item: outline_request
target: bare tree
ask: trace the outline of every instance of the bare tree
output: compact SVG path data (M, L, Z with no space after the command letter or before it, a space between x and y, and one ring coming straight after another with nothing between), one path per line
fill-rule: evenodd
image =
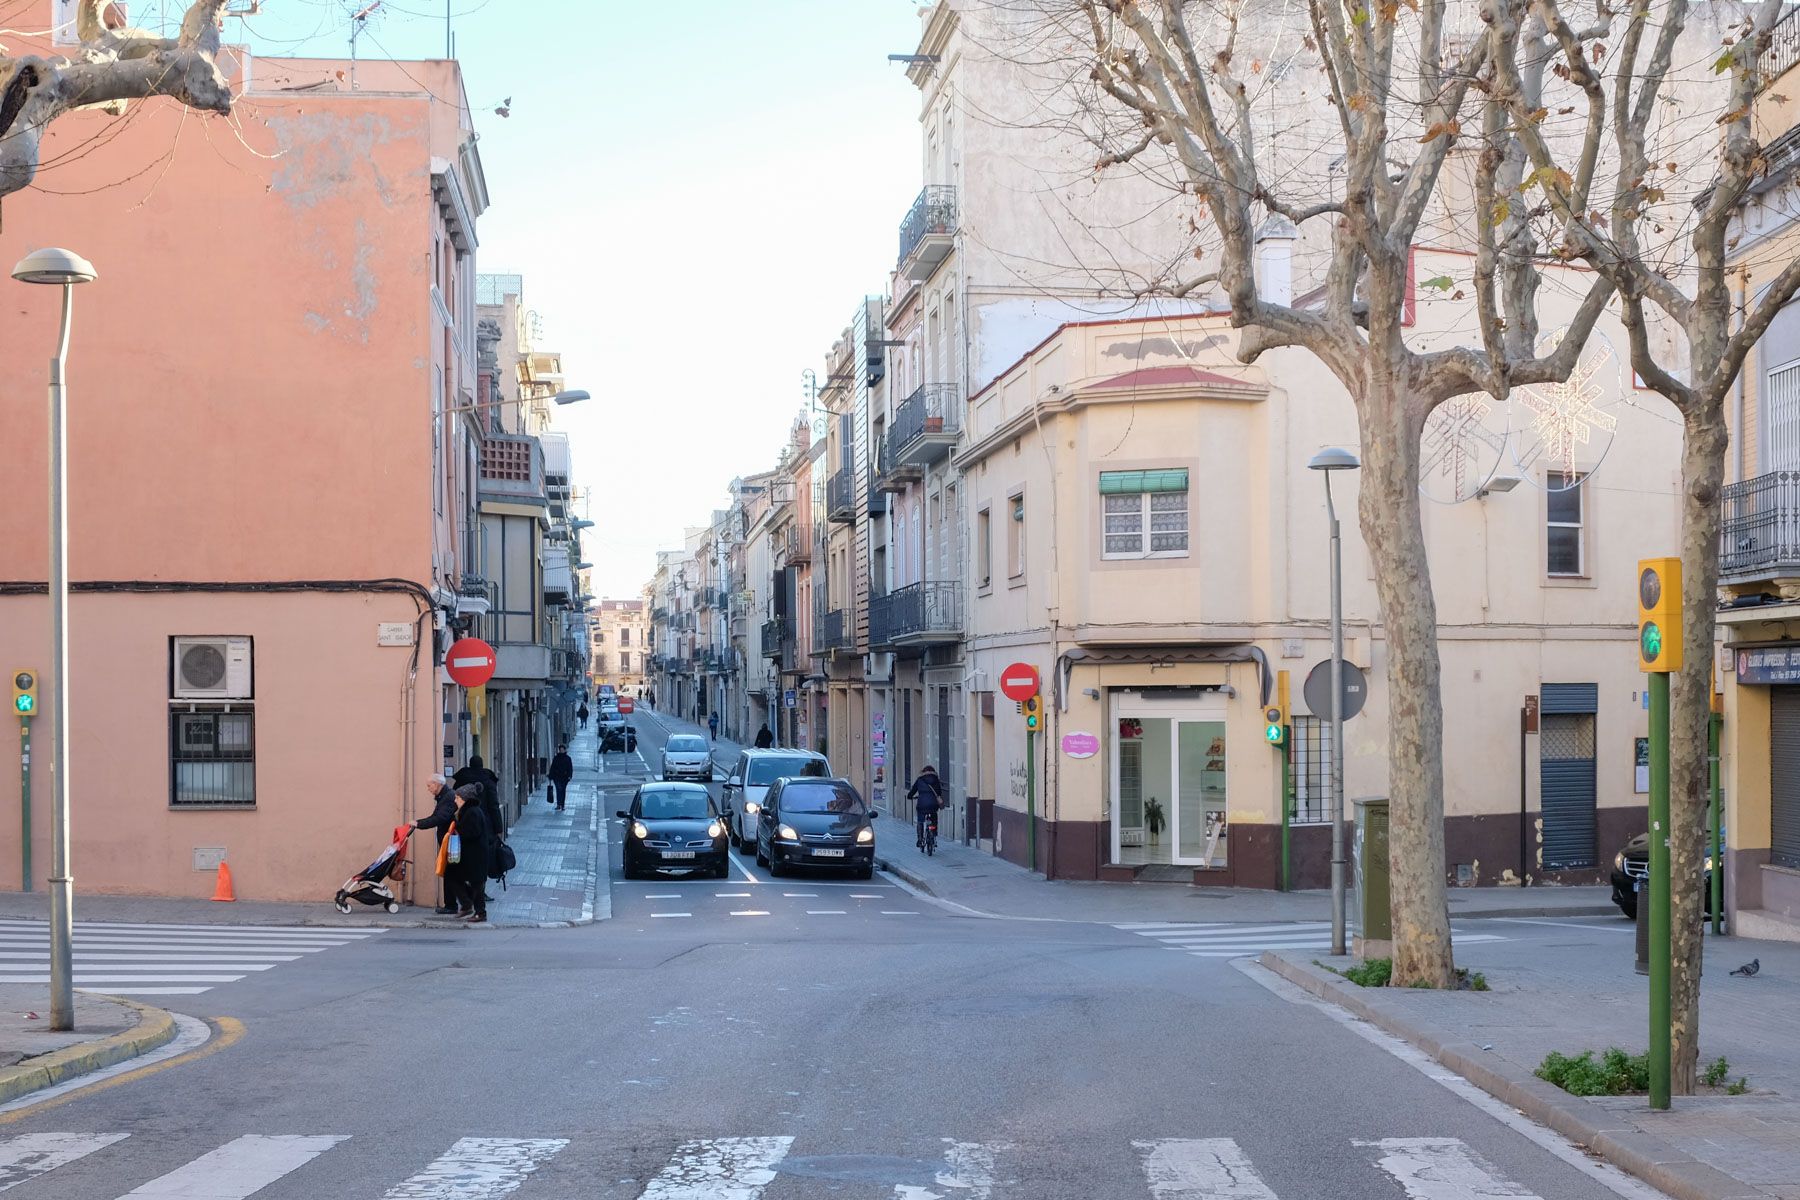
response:
M1356 407L1364 464L1358 519L1374 564L1389 661L1389 779L1395 984L1451 987L1454 969L1445 898L1443 736L1437 626L1421 520L1420 442L1427 419L1438 404L1472 392L1504 399L1513 387L1566 380L1614 291L1610 278L1596 272L1561 337L1540 343L1541 218L1534 223L1542 173L1527 171L1510 112L1496 100L1500 80L1543 68L1521 60L1522 46L1494 35L1493 25L1525 6L1525 0L1481 0L1482 23L1452 49L1446 26L1459 6L1440 0L1306 0L1306 55L1325 76L1341 159L1340 183L1311 195L1281 179L1255 133L1249 83L1262 64L1238 52L1244 5L1236 0L1068 0L1093 49L1092 80L1138 127L1136 138L1114 139L1100 165L1107 169L1152 155L1172 161L1212 231L1212 247L1186 289L1210 282L1228 305L1246 363L1273 347L1299 347L1317 356L1347 389ZM1478 244L1471 281L1480 345L1421 350L1408 345L1403 327L1412 248L1435 197L1454 146L1477 144ZM1307 232L1324 226L1329 249L1321 288L1308 303L1276 303L1259 292L1254 268L1257 230L1271 213ZM1588 163L1602 146L1603 126L1574 139L1575 162Z
M220 45L220 22L228 0L193 0L186 11L177 38L163 38L127 26L112 0L79 0L74 27L80 44L67 55L29 54L13 57L0 50L0 197L28 188L37 173L43 133L56 118L79 107L106 106L118 111L128 101L166 95L198 110L229 113L233 94L216 61Z
M1571 249L1610 278L1621 294L1635 371L1680 410L1684 427L1681 552L1683 562L1684 664L1672 684L1670 835L1672 872L1674 1091L1691 1094L1697 1073L1703 900L1704 818L1709 796L1708 730L1728 428L1726 406L1747 355L1800 286L1800 259L1787 261L1735 325L1728 259L1734 246L1733 219L1750 186L1769 168L1751 120L1773 29L1788 6L1780 0L1747 0L1722 49L1714 41L1710 68L1726 81L1719 112L1701 116L1719 131L1716 150L1702 156L1709 184L1698 196L1675 192L1665 181L1684 164L1659 160L1652 143L1657 108L1691 12L1685 0L1601 12L1582 28L1566 17L1555 0L1535 0L1531 23L1495 31L1545 60L1584 92L1590 124L1611 126L1620 183L1607 212L1592 212L1582 191L1554 178L1544 196L1568 226ZM1527 81L1503 80L1502 93L1537 170L1548 169L1554 155L1525 117L1541 107ZM1658 354L1649 328L1658 315L1685 335L1686 368ZM1655 228L1688 230L1665 247L1647 244ZM1604 49L1618 35L1617 52Z

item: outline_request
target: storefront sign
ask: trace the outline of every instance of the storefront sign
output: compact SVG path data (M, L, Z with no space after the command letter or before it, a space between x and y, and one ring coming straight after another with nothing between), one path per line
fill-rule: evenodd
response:
M797 692L793 689L786 689L783 694L783 698L784 708L793 709L797 707Z
M1074 732L1062 736L1061 745L1064 754L1075 759L1084 759L1091 758L1099 752L1100 746L1099 739L1093 734L1082 732Z
M1736 657L1736 677L1739 684L1760 685L1776 685L1800 683L1800 645L1789 647L1761 647L1738 650Z

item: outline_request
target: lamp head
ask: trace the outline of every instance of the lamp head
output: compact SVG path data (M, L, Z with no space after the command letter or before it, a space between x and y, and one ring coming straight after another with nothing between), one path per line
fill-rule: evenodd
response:
M48 247L33 252L20 260L13 270L13 277L22 282L37 284L63 285L91 282L97 278L97 272L91 263L71 251L55 247Z
M558 405L567 405L590 399L590 393L584 390L570 390L556 393L552 398L552 402Z
M594 527L595 521L588 519L578 519L570 522L569 528L576 530L581 530Z
M1315 454L1308 463L1309 469L1322 471L1351 470L1359 469L1360 463L1356 456L1347 450L1335 447L1324 449Z

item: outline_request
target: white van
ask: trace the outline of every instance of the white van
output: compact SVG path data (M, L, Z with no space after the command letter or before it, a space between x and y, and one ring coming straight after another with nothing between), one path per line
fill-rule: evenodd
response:
M805 750L770 748L744 750L732 767L721 796L721 809L731 841L740 851L755 853L760 808L769 787L776 779L809 774L824 777L832 775L829 763L820 753Z

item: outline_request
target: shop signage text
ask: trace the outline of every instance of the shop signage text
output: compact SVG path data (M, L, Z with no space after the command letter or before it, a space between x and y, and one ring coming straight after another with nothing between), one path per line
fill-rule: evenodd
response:
M1736 654L1736 677L1739 684L1760 685L1800 684L1800 646L1786 647L1778 646L1741 649Z

